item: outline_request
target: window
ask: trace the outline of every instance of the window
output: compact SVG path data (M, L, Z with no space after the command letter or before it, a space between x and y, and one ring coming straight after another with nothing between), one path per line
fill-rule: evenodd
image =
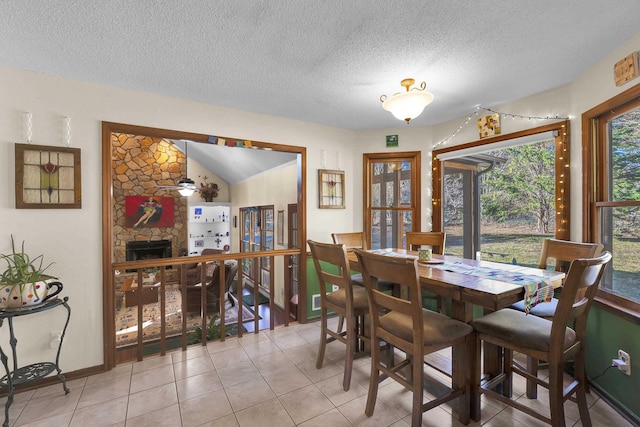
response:
M467 258L475 258L479 252L484 260L537 267L543 238L569 239L569 153L566 142L568 122L559 122L552 124L475 142L434 150L433 178L434 230L447 232L446 253Z
M389 247L405 248L405 231L420 231L420 152L388 153L365 154L363 171L367 193L364 199L364 229L368 234L368 240L372 249Z
M640 265L637 260L637 255L640 251L640 98L640 84L583 114L583 139L585 190L583 199L586 222L584 232L585 238L602 243L605 249L613 254L611 265L606 269L599 291L599 299L633 312L637 316L640 311Z

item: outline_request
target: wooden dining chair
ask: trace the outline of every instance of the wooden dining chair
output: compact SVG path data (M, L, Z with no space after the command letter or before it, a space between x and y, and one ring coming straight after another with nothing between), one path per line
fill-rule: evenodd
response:
M406 232L405 236L407 249L415 251L419 250L422 246L430 246L434 254L443 255L446 241L446 232ZM430 300L435 301L435 306L439 312L445 314L446 312L446 306L443 299L440 295L434 293L423 291L422 296L423 300Z
M366 250L371 249L365 232L346 232L344 233L332 233L333 242L337 244L344 244L348 251L352 251L355 249L361 249ZM378 284L378 288L383 291L392 291L399 297L399 290L394 282L381 280ZM364 286L362 275L358 273L352 275L352 281L357 285Z
M230 289L233 282L236 278L238 266L236 260L229 260L224 263L225 270L224 291L221 290L221 273L219 265L215 265L211 277L207 278L206 289L207 314L221 314L222 307L228 302L233 306L236 304L230 294ZM186 312L201 312L203 295L202 287L199 282L197 285L186 285ZM221 302L221 293L224 297Z
M344 232L342 233L332 233L331 235L334 243L339 244L344 244L347 250L360 249L369 249L369 245L366 237L366 233L362 232Z
M586 398L585 343L587 317L605 267L611 259L610 252L604 252L601 256L594 258L580 258L572 261L552 320L530 315L511 308L502 309L479 318L471 323L476 337L473 343L473 351L475 359L472 375L472 401L475 409L479 411L480 394L486 394L531 416L554 426L565 426L564 402L574 394L578 405L582 425L591 425ZM509 391L513 374L517 374L542 386L549 390L549 400L550 416L535 411L532 407L519 402L494 390L497 385L505 383ZM482 341L504 348L502 372L495 377L483 383L481 382L480 349ZM547 361L549 365L549 375L547 382L519 368L513 361L513 352L518 352L536 359ZM564 365L568 360L574 360L573 381L565 390L563 383Z
M552 267L557 271L566 272L571 262L576 259L581 258L592 258L597 256L602 252L603 245L596 243L585 243L553 239L545 239L543 242L538 267L545 270ZM540 303L530 309L529 314L545 318L551 320L553 317L557 308L558 299L554 297L550 302ZM527 357L527 371L533 375L537 375L539 364L535 358ZM537 386L535 382L531 381L527 381L527 397L531 399L537 399ZM512 305L514 309L525 312L524 300Z
M430 246L434 254L443 255L446 241L446 232L405 232L406 244L407 249L416 251L423 246Z
M413 399L412 410L412 427L420 426L422 421L422 413L456 398L460 398L458 412L460 421L464 424L469 424L470 414L470 388L469 370L464 368L470 365L469 355L471 348L472 328L465 323L450 318L439 313L422 308L421 292L416 259L381 255L356 249L355 252L361 265L368 298L371 321L371 373L365 415L372 416L374 412L381 373L399 383L412 392ZM462 384L452 384L443 394L428 402L423 404L424 357L428 354L459 344L465 345L465 351L456 352L456 364L466 372L465 379ZM409 299L405 300L379 291L374 285L376 279L392 280L408 288ZM404 361L392 365L383 361L380 350L380 342L384 342L403 351L406 357ZM437 380L442 387L446 385Z
M346 345L346 351L343 384L344 392L349 390L351 381L353 360L358 353L359 341L370 342L364 333L364 316L369 310L365 289L361 286L353 286L351 278L346 248L343 244L322 243L308 240L315 268L318 276L320 297L321 334L320 345L315 368L321 369L322 367L327 343L337 340ZM336 332L327 328L328 310L333 311L346 321L346 330L342 331L341 326ZM338 289L333 291L334 285Z

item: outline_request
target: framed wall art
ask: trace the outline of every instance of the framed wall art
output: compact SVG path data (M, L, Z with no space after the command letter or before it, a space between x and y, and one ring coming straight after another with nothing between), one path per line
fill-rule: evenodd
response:
M174 199L170 197L144 196L125 196L125 226L129 228L139 229L145 227L173 227L175 222L174 217Z
M498 113L497 113L477 119L477 123L479 135L480 139L491 136L498 135L501 133L500 121L500 117Z
M320 169L318 171L318 175L319 209L345 209L345 171Z
M70 208L81 208L81 154L79 148L47 146L16 143L15 148L15 196L17 209Z

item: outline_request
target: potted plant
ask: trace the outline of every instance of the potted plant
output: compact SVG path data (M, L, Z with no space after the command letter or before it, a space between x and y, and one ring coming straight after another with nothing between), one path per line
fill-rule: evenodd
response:
M16 251L14 239L12 234L11 238L12 252L8 254L1 254L0 258L6 262L6 268L0 277L0 309L17 308L39 304L56 295L62 290L62 284L56 281L54 276L49 275L44 273L53 263L43 267L43 255L32 258L25 252L23 240L20 251ZM49 288L56 287L56 291L49 295Z

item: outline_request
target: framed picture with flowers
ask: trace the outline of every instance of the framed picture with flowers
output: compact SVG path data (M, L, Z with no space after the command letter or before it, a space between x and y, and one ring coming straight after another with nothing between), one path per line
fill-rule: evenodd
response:
M345 209L345 171L320 169L318 171L318 177L319 209Z
M17 209L70 208L81 208L81 162L80 149L76 148L25 144L15 144L15 199Z

